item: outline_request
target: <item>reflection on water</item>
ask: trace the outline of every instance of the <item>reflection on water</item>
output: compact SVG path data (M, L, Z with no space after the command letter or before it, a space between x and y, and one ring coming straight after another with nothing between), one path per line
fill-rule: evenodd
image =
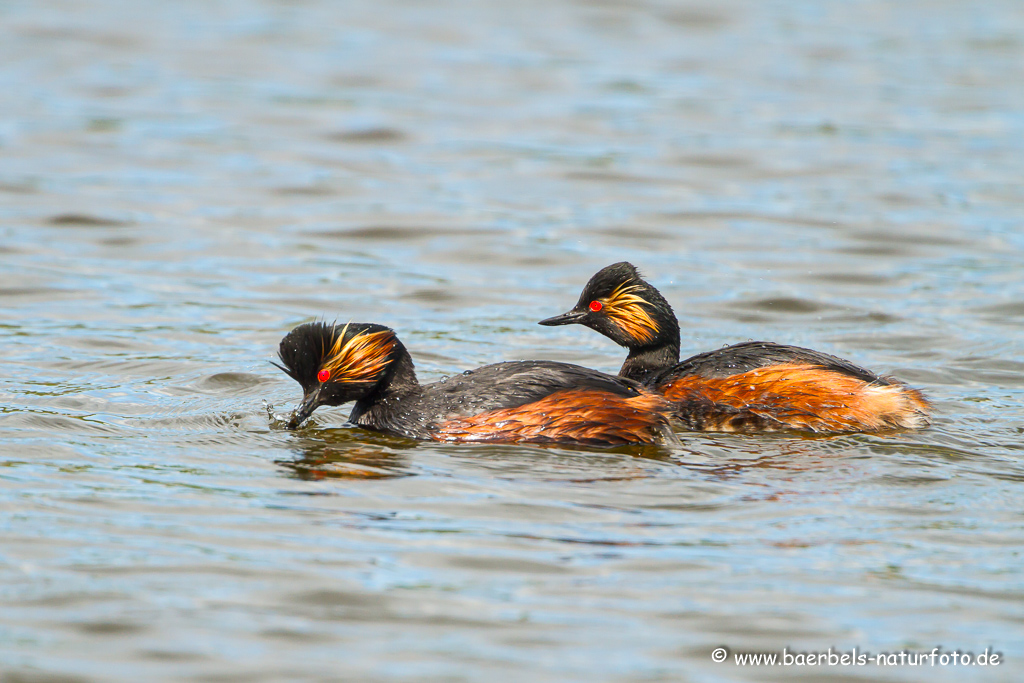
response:
M416 441L378 434L359 429L329 429L311 430L307 428L297 433L293 443L298 453L295 458L275 461L292 472L299 479L318 480L327 478L380 479L409 476L408 459L404 452L415 447Z
M988 671L930 669L926 678L1013 680L1024 650L1021 568L1022 290L1024 134L1023 17L1014 2L550 3L106 2L0 5L0 263L0 510L0 679L16 681L263 680L764 680L767 673L711 663L710 649L998 649L1009 665ZM935 426L920 433L833 436L680 434L678 446L601 449L548 446L414 443L345 426L348 408L322 411L295 433L267 417L264 399L286 415L300 398L298 386L269 364L284 333L310 318L389 324L409 346L423 382L501 360L548 357L616 372L625 352L587 329L537 327L536 321L567 309L596 269L624 259L637 263L681 318L683 356L754 338L818 348L921 387L936 404ZM840 676L918 681L917 670L842 670Z

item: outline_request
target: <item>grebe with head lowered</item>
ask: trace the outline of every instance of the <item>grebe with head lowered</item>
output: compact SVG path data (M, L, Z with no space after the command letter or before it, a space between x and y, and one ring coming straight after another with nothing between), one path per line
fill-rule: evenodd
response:
M320 405L336 406L355 401L349 421L362 428L416 439L455 442L496 442L573 443L594 445L649 444L672 438L669 426L673 407L665 398L640 386L637 382L566 363L546 361L516 361L489 365L428 385L419 385L411 357L392 329L379 325L362 323L341 326L318 322L299 325L280 341L278 367L300 384L305 396L288 423L290 429L298 428Z
M565 314L540 321L541 325L582 324L606 336L630 351L618 374L659 392L675 403L675 416L692 430L739 432L785 430L790 429L824 433L927 427L929 405L920 392L891 377L882 377L840 358L809 349L760 341L743 343L699 354L679 363L680 339L678 322L672 308L658 290L642 279L634 265L624 261L602 269L587 282L576 306Z

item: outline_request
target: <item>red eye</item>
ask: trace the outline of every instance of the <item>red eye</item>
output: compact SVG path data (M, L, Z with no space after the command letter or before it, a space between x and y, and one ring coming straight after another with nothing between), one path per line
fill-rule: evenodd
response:
M330 371L326 369L321 369L317 376L318 380L322 383L327 381L330 377Z
M589 305L590 310L596 312L600 311L603 307L601 302L594 300Z

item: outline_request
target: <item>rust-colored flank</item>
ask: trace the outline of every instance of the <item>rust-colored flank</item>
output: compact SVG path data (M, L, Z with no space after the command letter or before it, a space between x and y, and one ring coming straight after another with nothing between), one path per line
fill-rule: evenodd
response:
M812 365L782 364L753 370L723 378L692 376L669 378L657 388L675 403L676 414L690 429L733 432L795 429L819 432L872 431L901 428L922 428L928 424L928 403L918 391L887 378L885 383L869 383L851 376Z
M513 408L499 409L472 416L450 419L440 424L433 438L440 441L485 442L509 441L532 442L575 442L583 444L610 445L658 442L673 407L661 396L646 392L634 397L626 397L594 389L566 389L529 404Z

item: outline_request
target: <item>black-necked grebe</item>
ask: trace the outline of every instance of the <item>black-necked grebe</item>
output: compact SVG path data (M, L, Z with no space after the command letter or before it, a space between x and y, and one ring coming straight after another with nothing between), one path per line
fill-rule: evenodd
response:
M340 326L319 322L299 325L282 339L279 350L280 368L301 385L305 396L287 425L293 429L302 424L319 405L336 406L352 401L356 402L349 419L358 427L417 439L459 442L550 442L607 445L655 443L670 435L671 403L635 382L571 364L546 361L517 361L488 365L429 385L419 385L411 357L392 329L376 324L351 324Z
M929 405L920 392L891 377L882 377L840 358L808 349L769 342L747 342L707 352L679 362L680 338L678 322L672 308L658 290L644 280L632 264L624 261L604 268L588 281L576 306L567 313L541 321L541 325L584 324L630 350L618 376L631 379L668 397L675 405L675 415L688 429L710 431L768 431L792 429L819 432L873 431L902 428L921 428L929 425Z

